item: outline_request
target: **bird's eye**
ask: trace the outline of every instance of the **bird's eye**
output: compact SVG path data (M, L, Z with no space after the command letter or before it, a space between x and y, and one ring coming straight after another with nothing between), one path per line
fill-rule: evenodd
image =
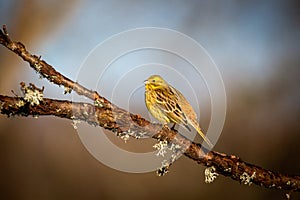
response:
M155 82L155 79L153 79L152 82Z

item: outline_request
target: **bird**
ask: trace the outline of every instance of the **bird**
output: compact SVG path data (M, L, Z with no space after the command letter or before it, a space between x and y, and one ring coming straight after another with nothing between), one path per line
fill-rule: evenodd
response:
M194 110L191 105L186 99L181 92L173 87L159 75L151 75L148 79L144 81L145 87L145 103L147 108L154 118L165 124L170 123L174 123L173 129L176 123L184 127L190 131L189 124L193 127L201 137L209 146L210 148L214 147L210 141L201 130L199 123L197 121L197 116Z

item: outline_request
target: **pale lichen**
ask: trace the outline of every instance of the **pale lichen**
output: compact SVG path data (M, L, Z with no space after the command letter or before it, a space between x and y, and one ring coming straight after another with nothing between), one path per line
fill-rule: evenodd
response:
M102 102L97 99L94 101L94 105L97 107L98 107L102 108L103 106Z
M125 143L130 139L130 135L125 133L121 133L119 136Z
M176 144L173 144L173 142L169 148L169 150L173 151L172 152L171 157L170 161L171 159L171 163L175 162L182 154L183 153L182 151L182 147L180 145Z
M26 103L22 100L19 100L16 104L17 108L18 106L19 108L24 106L25 104Z
M140 132L129 129L127 130L122 132L117 135L119 136L123 139L125 139L125 143L130 137L130 136L136 138L134 139L139 139L145 137L145 134L146 136L147 132Z
M73 120L72 123L73 128L76 130L79 128L77 126L80 122L80 120Z
M179 156L179 154L175 153L174 153L171 155L171 159L170 159L172 163L176 161Z
M136 132L138 133L134 134L135 138L137 139L144 138L147 134L147 132Z
M173 144L172 142L170 149L171 150L174 152L176 152L182 149L183 148L179 145L177 144Z
M231 172L232 169L230 168L228 168L223 171L227 172Z
M39 105L40 103L43 99L43 92L44 88L41 89L37 88L32 84L31 84L28 86L25 85L25 83L21 83L22 90L24 95L24 100L29 103L33 106L35 105Z
M205 183L211 183L216 179L219 174L216 172L216 168L213 166L206 168L204 172L205 176Z
M72 88L68 87L65 86L64 89L64 94L67 94L72 92Z
M168 147L168 143L165 139L164 141L160 141L153 146L154 148L158 150L158 153L157 151L156 156L160 156L164 157L167 152Z
M248 173L244 172L243 173L240 177L241 183L246 184L244 185L249 185L249 187L252 183L252 179L256 177L256 172L252 172L254 173L250 176Z
M34 65L35 68L37 72L41 72L40 71L42 67L43 66L38 63L40 62L36 62Z
M163 176L169 172L170 163L166 160L163 160L161 164L161 166L156 172L157 176Z

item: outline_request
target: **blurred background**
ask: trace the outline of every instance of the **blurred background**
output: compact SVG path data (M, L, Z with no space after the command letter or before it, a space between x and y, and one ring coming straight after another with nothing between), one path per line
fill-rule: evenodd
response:
M12 38L25 44L30 52L39 55L63 74L75 80L78 69L90 51L98 44L113 35L129 29L141 27L160 27L173 29L188 35L204 46L218 66L224 81L227 97L227 113L224 128L214 150L239 156L246 161L274 171L290 174L299 174L300 170L299 152L298 147L300 138L298 121L300 117L300 67L300 6L298 1L239 1L235 0L221 1L135 1L131 0L117 1L113 0L107 1L41 1L35 0L19 1L1 0L0 5L0 24L6 24ZM172 167L170 173L163 177L158 177L153 173L136 174L121 172L110 168L100 163L87 151L69 120L52 117L16 117L8 118L2 115L0 121L0 199L177 199L189 198L224 199L284 199L285 195L284 191L271 190L253 185L249 187L220 175L212 184L204 184L204 168L183 156ZM0 91L2 95L13 96L11 90L20 95L19 82L23 81L35 83L38 87L45 86L45 96L50 98L71 99L71 95L63 95L63 89L40 79L36 73L16 55L1 46L0 51ZM107 136L115 143L126 149L134 151L142 149L146 151L156 142L148 139L144 142L130 140L127 144L106 131ZM210 121L209 115L201 114L201 125L205 131ZM146 115L145 106L139 106L134 112ZM299 198L300 194L292 194L295 199ZM143 103L143 95L139 99Z

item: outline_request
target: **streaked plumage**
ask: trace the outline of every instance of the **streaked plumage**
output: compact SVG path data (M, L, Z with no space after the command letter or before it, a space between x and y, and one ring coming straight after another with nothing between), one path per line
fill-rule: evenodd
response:
M212 143L208 140L201 130L201 129L197 121L197 116L195 112L190 104L180 92L166 82L163 78L158 75L151 75L145 82L145 102L147 107L149 111L155 118L164 123L174 123L182 125L189 130L188 124L192 126L209 146L212 147Z

